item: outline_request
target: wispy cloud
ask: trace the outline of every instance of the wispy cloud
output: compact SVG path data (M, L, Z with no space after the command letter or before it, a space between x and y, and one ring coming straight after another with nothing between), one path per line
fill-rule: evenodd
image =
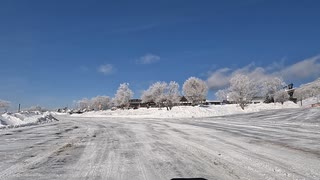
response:
M107 75L111 74L115 72L115 67L114 69L113 65L109 64L106 64L99 66L97 70L99 71L97 72L103 73L101 74Z
M150 64L158 62L160 60L160 56L159 56L152 54L148 53L150 54L147 54L139 58L136 62L139 64Z
M311 58L305 59L297 63L287 66L285 66L283 61L279 63L274 63L267 67L258 67L253 63L241 68L236 69L226 68L222 68L210 73L208 78L207 83L210 89L215 90L220 89L226 87L229 83L229 81L233 75L238 73L245 74L252 79L259 80L264 80L268 78L277 77L283 78L286 81L294 82L304 80L310 78L315 78L320 76L320 56L316 56Z

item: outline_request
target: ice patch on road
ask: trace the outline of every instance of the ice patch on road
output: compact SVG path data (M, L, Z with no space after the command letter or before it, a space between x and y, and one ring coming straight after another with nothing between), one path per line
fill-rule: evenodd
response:
M25 111L26 112L14 113L5 113L0 116L0 129L6 128L19 127L28 126L33 125L46 123L58 121L56 118L54 118L50 112L44 112L44 113L37 111L33 112Z
M279 109L292 108L297 108L300 106L292 102L285 102L283 105L279 103L273 103L267 104L263 103L259 104L251 104L243 110L239 106L234 104L224 105L211 105L207 107L178 106L174 107L171 111L167 111L166 108L159 109L157 108L144 108L125 110L120 110L120 109L113 111L109 110L103 111L96 111L88 112L81 114L74 114L71 116L86 117L117 117L140 118L193 118L219 116L248 113L257 112L265 110Z

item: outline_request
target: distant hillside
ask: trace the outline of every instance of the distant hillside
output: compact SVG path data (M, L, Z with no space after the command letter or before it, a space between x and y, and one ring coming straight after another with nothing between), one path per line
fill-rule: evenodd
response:
M305 105L308 105L319 102L320 100L320 78L316 79L316 80L309 83L303 84L299 87L295 89L294 95L300 102L301 107L303 105L302 101L307 100L306 102L310 102Z
M306 89L315 88L315 87L320 88L320 78L316 79L316 80L309 83L303 84L298 88Z

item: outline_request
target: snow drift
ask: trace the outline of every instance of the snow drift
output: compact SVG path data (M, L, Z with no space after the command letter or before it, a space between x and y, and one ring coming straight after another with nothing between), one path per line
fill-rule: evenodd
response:
M40 124L45 123L59 121L55 118L54 118L50 112L46 112L44 113L37 111L33 112L27 111L23 111L25 112L15 113L6 113L1 115L0 118L0 129L4 128L19 127L27 126L32 125Z

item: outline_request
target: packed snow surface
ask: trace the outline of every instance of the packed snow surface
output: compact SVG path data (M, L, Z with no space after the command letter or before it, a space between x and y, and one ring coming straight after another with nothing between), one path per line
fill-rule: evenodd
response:
M249 104L243 111L237 104L221 105L212 105L204 107L194 106L177 106L173 107L171 111L169 111L165 108L148 108L150 109L144 108L124 110L118 109L114 111L110 110L102 111L95 111L89 112L82 114L75 114L72 116L85 117L119 117L142 118L181 118L204 117L221 116L235 114L240 114L247 113L256 112L264 110L281 109L292 108L297 108L300 106L292 102L285 102L283 105L279 103L273 103L267 104L263 103L259 104Z
M156 180L169 180L173 178L196 178L232 180L237 179L279 179L284 180L301 179L320 180L320 108L298 108L288 109L281 109L226 116L199 118L132 118L110 117L79 117L67 115L59 115L55 117L60 121L30 127L12 128L0 130L0 179L21 179L25 180L38 179L89 179Z
M0 128L20 127L25 126L40 124L54 121L58 121L50 114L52 113L47 112L43 113L38 111L23 111L25 112L15 113L5 113L0 116Z

